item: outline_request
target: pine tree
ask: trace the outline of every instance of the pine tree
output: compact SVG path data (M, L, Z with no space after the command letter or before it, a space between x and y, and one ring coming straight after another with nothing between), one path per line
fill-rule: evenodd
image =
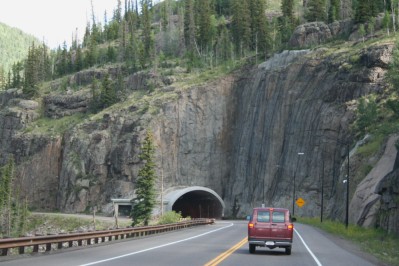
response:
M309 0L307 6L308 6L308 10L306 14L306 18L309 22L316 21L326 21L326 5L325 0Z
M90 23L88 22L85 29L85 32L83 40L83 47L84 47L88 46L89 43L91 38L90 25Z
M152 5L152 1L150 0L141 0L142 14L142 19L141 23L142 27L142 40L144 47L144 54L145 64L146 64L152 61L153 55L153 48L154 42L152 37L151 26L152 13L151 9Z
M384 16L382 22L383 29L384 28L387 32L388 37L390 34L390 15L387 10L386 12L385 10Z
M12 199L13 201L12 192L12 185L14 177L14 160L11 156L6 165L2 169L1 174L0 191L1 189L0 198L0 232L9 236L11 235L11 229L12 231L11 225L12 219L11 221L12 211Z
M127 67L131 72L132 73L136 72L139 68L139 40L135 38L134 39L133 33L131 37L130 35L130 40L128 45L125 50L125 62Z
M161 27L162 31L166 31L166 30L168 26L168 14L167 10L168 10L169 3L168 1L164 1L162 4L161 11Z
M114 88L111 84L108 73L106 74L103 79L101 89L101 93L100 100L102 108L106 108L110 106L115 103L117 99L116 97L116 93Z
M75 71L79 72L80 71L83 69L84 64L82 50L80 45L78 45L76 51L75 65L74 67Z
M114 48L115 47L113 47L110 45L108 45L107 52L107 61L110 62L114 62L116 59L116 52Z
M132 225L135 226L142 223L147 226L151 218L152 212L156 202L155 179L156 181L155 164L154 160L155 148L153 142L153 136L152 132L148 129L141 151L140 158L144 163L143 167L139 170L138 177L136 185L136 197L132 200L132 204L133 208L131 213L132 221Z
M4 90L6 87L6 75L3 67L1 65L0 68L0 90Z
M363 0L361 1L357 1L356 7L355 10L355 21L359 23L364 23L368 21L371 17L375 17L377 15L379 11L382 11L378 4L376 0Z
M114 17L113 19L118 22L120 23L122 20L122 12L121 1L119 0L117 0L117 8L114 12Z
M390 85L396 93L397 94L399 95L399 46L399 39L397 36L395 39L395 45L392 51L392 59L387 73L387 77ZM398 102L399 105L399 101L395 101Z
M293 23L294 19L294 1L292 0L282 0L281 9L282 13L284 17L289 18L287 19Z
M375 124L378 118L378 108L374 98L366 99L362 97L362 98L359 99L359 102L357 111L357 115L356 126L359 132L363 134L367 133L367 129L372 125Z
M214 31L212 29L211 18L211 14L210 1L208 0L202 0L196 2L198 6L197 9L198 11L196 13L198 17L197 22L198 31L197 38L197 42L199 46L201 53L207 51L208 45L210 47L213 36Z
M235 48L236 52L240 57L243 56L246 50L249 49L251 29L250 31L250 17L248 4L247 0L233 0L232 7L232 31L233 41Z
M11 80L12 76L11 72L9 69L7 76L7 80L6 89L11 88L12 82L12 78Z
M94 113L96 113L101 107L100 98L100 94L99 92L100 88L99 81L95 78L94 78L91 84L90 88L92 96L89 107L91 112Z
M0 169L0 234L11 236L17 236L24 232L27 218L29 214L28 211L28 202L26 198L22 204L19 198L20 194L18 191L14 191L14 179L15 163L13 157L10 157L7 162L7 164Z
M185 46L187 51L192 52L195 50L195 45L196 27L194 17L194 0L185 0L184 24L184 34Z
M28 53L28 57L25 64L25 78L23 90L23 93L29 97L32 97L37 93L39 80L39 62L34 44L32 44L32 45L29 49Z
M17 88L21 87L22 83L21 71L23 70L23 66L21 62L16 62L18 63L14 63L12 67L12 86L13 88Z
M223 24L220 34L218 39L216 48L217 58L221 59L222 63L232 59L233 49L232 43L230 39L230 35L228 30L225 24Z
M330 3L328 13L328 22L331 23L340 19L340 0L330 0Z
M93 40L91 40L88 45L88 48L85 53L85 66L88 67L94 66L97 62L98 56L98 48L95 41Z
M279 19L277 18L273 18L271 22L269 34L270 36L271 45L271 49L273 52L277 50L280 47L281 43L281 35ZM288 17L287 20L288 22Z
M230 0L216 0L215 7L216 13L221 16L229 16L230 14Z
M59 71L58 75L62 76L68 73L68 56L67 45L65 41L63 44L62 50L60 56Z
M251 45L252 50L256 51L256 54L260 53L265 55L267 50L268 44L267 26L266 12L266 4L265 0L251 0L249 8L250 8L251 26Z

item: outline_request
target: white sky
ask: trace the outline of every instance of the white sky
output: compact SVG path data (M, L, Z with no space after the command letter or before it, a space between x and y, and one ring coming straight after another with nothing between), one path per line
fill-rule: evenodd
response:
M82 40L88 19L91 23L91 0L0 0L0 21L12 27L18 28L25 32L36 36L40 41L44 41L51 48L55 48L62 44L65 40L69 46L72 39L72 34L74 34L77 27L80 40ZM104 16L104 12L106 9L108 21L112 20L113 11L117 6L117 0L92 0L96 16L96 20L103 24ZM124 10L124 1L121 0L122 8Z

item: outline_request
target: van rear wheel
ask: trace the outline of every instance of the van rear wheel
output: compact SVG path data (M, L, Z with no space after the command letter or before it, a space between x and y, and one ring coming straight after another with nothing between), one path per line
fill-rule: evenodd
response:
M287 247L286 249L285 247L285 254L287 255L291 255L291 247Z
M255 254L256 246L254 244L249 244L249 253L253 254L254 252Z

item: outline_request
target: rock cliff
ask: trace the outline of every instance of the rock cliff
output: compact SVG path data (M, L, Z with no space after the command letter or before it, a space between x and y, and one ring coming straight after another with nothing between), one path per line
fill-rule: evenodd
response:
M349 129L355 118L356 99L373 93L380 94L385 89L384 75L390 59L393 44L381 44L360 51L354 60L345 49L332 52L325 49L293 51L286 51L255 67L245 67L234 73L205 84L184 88L173 87L173 78L161 85L162 99L146 88L146 77L136 75L125 78L129 89L147 91L146 99L140 102L127 100L79 123L62 134L42 134L37 130L30 131L26 126L39 118L40 110L45 110L45 115L54 118L66 117L85 110L90 93L48 96L42 103L24 100L18 92L10 90L1 94L0 131L2 144L0 150L2 164L10 153L16 157L18 185L35 208L49 210L58 209L65 212L78 212L89 211L94 207L106 213L112 213L110 198L131 198L134 194L135 182L141 163L138 154L145 131L149 128L153 130L157 147L156 157L158 175L163 175L165 189L180 186L198 186L209 187L218 193L226 204L225 215L245 216L252 207L263 204L291 208L295 184L295 196L305 199L305 207L295 209L296 214L318 216L320 212L321 178L324 188L325 216L342 220L345 212L345 188L343 181L347 172L347 148L350 147L350 175L358 170L355 141ZM95 73L85 76L81 74L71 79L87 82ZM352 199L357 185L353 182L350 193ZM381 220L381 224L392 225L392 221ZM397 182L397 175L392 175L389 180L395 179ZM387 191L381 188L383 195Z

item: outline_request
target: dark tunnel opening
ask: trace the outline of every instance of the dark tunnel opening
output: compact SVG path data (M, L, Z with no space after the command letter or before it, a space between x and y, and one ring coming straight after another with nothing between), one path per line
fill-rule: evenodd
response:
M185 217L189 216L192 218L212 218L221 219L223 212L223 207L219 200L215 196L210 193L205 191L200 191L198 190L189 192L179 197L173 205L172 210L176 212L181 212L182 216Z

